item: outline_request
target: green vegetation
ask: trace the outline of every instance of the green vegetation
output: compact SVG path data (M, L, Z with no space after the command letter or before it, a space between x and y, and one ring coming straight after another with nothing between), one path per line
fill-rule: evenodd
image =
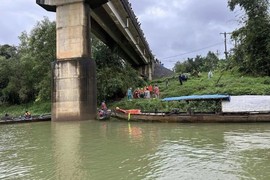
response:
M178 76L173 77L169 77L169 85L166 89L165 80L167 78L164 78L152 81L151 84L156 84L159 86L161 94L161 98L167 97L182 96L195 94L199 95L204 94L217 94L240 95L270 95L270 77L261 77L243 76L237 72L231 71L226 71L223 75L218 84L216 84L217 80L219 79L220 73L219 71L214 71L214 77L208 80L207 73L201 73L200 77L189 76L191 77L181 85L178 80ZM196 107L198 111L213 111L217 108L214 102L210 102L194 103L187 104L186 102L168 102L170 103L163 102L159 99L134 99L129 102L125 96L124 98L118 101L110 101L108 105L110 109L118 107L125 109L140 109L143 111L170 111L175 108L180 108L181 111L186 111L190 107ZM48 102L37 102L11 106L9 105L4 105L0 106L0 114L9 113L16 116L21 115L26 111L24 110L29 110L33 114L41 114L50 113L51 104L47 101Z
M30 103L18 105L1 105L0 108L0 117L4 115L6 113L14 117L17 117L24 114L26 110L27 111L28 111L33 115L39 115L51 113L51 102L41 102L37 103Z
M141 79L139 78L137 73L131 65L120 58L117 51L117 48L111 49L96 38L94 36L92 39L92 43L93 49L92 47L93 57L96 61L97 75L97 88L98 96L97 98L99 102L106 100L118 99L124 96L128 88L132 86L136 87L137 86L142 86L146 83Z
M178 76L173 77L169 77L169 85L166 89L165 80L166 78L159 79L152 82L152 84L157 84L160 88L161 98L182 96L191 95L214 94L241 95L270 95L270 77L260 77L244 76L237 72L232 70L224 72L218 84L217 83L222 71L214 71L214 75L212 79L208 79L206 72L201 73L199 77L190 76L188 80L181 85L178 80ZM134 99L128 102L126 98L120 101L110 104L111 108L119 107L125 109L135 108L141 109L144 111L153 111L156 109L159 111L166 111L171 110L174 108L179 108L183 111L185 111L190 107L196 107L198 111L214 111L216 108L221 108L216 106L214 102L206 102L198 103L200 102L195 102L188 104L184 102L171 102L167 103L160 100L154 99Z
M0 114L8 113L16 116L21 115L28 109L33 114L39 114L50 113L51 91L51 80L52 78L51 63L56 60L56 22L50 22L48 18L43 18L45 19L37 23L30 33L23 32L19 38L20 42L19 46L17 47L6 44L4 45L0 45ZM99 103L103 100L107 100L118 99L124 96L128 87L133 86L144 86L146 82L139 78L136 71L131 65L123 60L118 52L118 47L110 48L93 36L89 41L92 41L92 47L93 57L96 62L97 85L98 95L97 99Z
M50 22L48 18L46 18L37 24L29 33L23 32L20 37L20 44L18 47L7 45L0 45L0 105L18 105L32 103L39 103L51 101L51 84L52 74L51 63L56 60L56 22ZM131 86L142 86L145 82L137 76L139 75L134 68L127 62L123 60L118 52L118 47L110 48L93 36L89 41L92 41L92 46L93 58L96 62L97 85L98 95L98 101L114 99L123 97L127 88Z
M243 26L236 30L232 32L232 37L237 44L234 50L233 58L232 59L232 63L239 68L239 71L250 74L254 74L265 75L270 76L270 20L269 11L270 5L269 0L256 0L258 1L250 0L229 0L228 3L230 10L236 10L238 5L245 13L245 14L241 16L239 22Z
M193 75L197 75L199 71L200 72L207 72L211 70L213 70L217 68L222 67L225 65L223 64L228 62L226 61L220 61L216 55L212 52L208 52L207 56L205 57L197 56L194 58L188 58L186 61L182 62L177 62L174 67L174 71L179 73L188 72L192 73Z

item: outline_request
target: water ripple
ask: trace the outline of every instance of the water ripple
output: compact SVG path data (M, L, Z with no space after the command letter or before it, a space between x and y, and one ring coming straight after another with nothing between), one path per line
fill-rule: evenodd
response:
M0 179L83 179L150 179L188 179L228 179L232 180L245 179L269 179L270 157L270 125L260 125L254 124L250 125L224 124L175 124L108 122L90 121L88 122L60 123L39 123L5 126L0 126Z

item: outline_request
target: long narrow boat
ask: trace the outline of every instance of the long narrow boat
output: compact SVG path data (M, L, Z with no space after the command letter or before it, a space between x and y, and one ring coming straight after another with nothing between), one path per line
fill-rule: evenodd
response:
M183 100L188 102L191 101L207 101L209 100L218 102L222 102L222 107L223 111L217 112L202 113L198 112L183 112L179 113L175 112L159 113L131 113L127 110L122 110L118 108L112 113L112 116L123 120L132 121L155 122L164 122L168 123L172 122L187 123L243 123L266 122L270 122L270 108L266 107L270 101L270 97L266 96L242 96L232 97L228 95L195 95L191 96L187 96L175 97L164 98L163 101L181 101ZM255 102L261 102L262 98L266 104L256 104ZM253 102L249 105L247 99L252 99ZM240 103L242 99L243 103ZM256 101L254 99L260 100Z
M221 113L217 114L205 113L195 113L191 114L183 113L176 114L162 113L150 113L132 114L128 114L116 111L112 113L112 117L115 117L123 120L130 121L154 122L164 122L168 123L172 122L185 123L241 123L246 122L244 123L261 122L270 122L270 113L259 112L253 113Z
M22 116L20 117L14 117L16 118L8 117L4 117L0 120L0 124L5 124L22 123L37 122L46 121L50 121L51 119L51 114L46 114L42 115L39 115L33 116L29 118L26 118Z

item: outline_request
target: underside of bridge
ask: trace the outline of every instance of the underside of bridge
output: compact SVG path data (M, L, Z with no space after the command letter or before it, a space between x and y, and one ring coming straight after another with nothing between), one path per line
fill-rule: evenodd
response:
M69 4L74 2L72 1L85 1L85 3L89 5L90 9L90 20L91 32L112 49L117 48L118 53L122 58L130 63L134 68L138 70L140 74L145 76L151 80L154 67L154 58L147 42L142 31L135 15L131 8L130 3L126 0L70 0ZM37 4L38 4L47 10L50 11L56 12L57 2L54 0L37 0Z
M151 79L153 66L153 56L150 50L130 5L127 0L40 0L36 0L37 4L49 11L56 12L57 48L57 59L52 66L53 70L52 97L52 121L73 120L83 120L94 119L96 115L96 88L95 61L91 59L90 31L105 43L112 48L116 47L121 51L120 55L126 60L143 75Z

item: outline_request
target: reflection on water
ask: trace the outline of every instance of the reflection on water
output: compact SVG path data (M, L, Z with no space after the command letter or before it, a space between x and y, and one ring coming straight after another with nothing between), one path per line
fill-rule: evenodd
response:
M117 179L232 179L270 179L270 124L176 124L122 122L116 121L107 122L91 121L81 122L63 122L59 123L47 122L23 124L5 125L0 125L0 179Z
M80 166L82 158L80 156L80 137L81 135L80 130L80 126L82 126L78 123L72 123L62 122L60 123L52 123L52 127L53 145L54 148L53 155L55 163L55 176L60 179L68 179L68 178L72 179L76 178L81 179L83 178L83 174L81 172Z

